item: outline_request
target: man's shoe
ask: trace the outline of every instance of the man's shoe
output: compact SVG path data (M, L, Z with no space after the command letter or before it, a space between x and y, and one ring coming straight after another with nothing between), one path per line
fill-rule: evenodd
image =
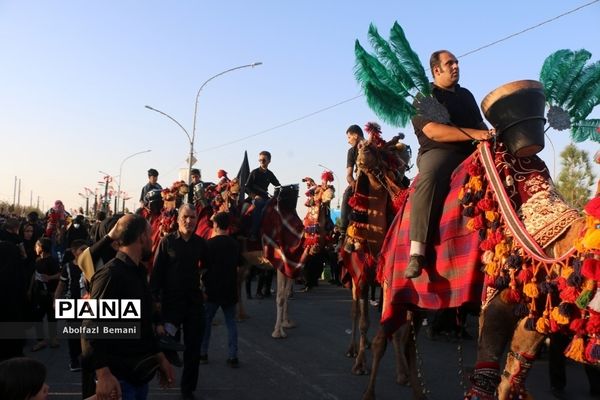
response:
M208 362L208 356L206 355L200 355L199 362L201 364L207 364Z
M422 255L418 255L414 254L410 256L409 262L404 274L404 278L411 279L416 278L420 276L422 272L422 269L425 264L425 257Z
M239 366L239 361L237 357L235 358L228 358L226 362L229 367L234 368L238 368Z
M176 367L180 368L183 367L183 363L177 352L172 350L163 350L163 354L164 354L169 363Z
M77 372L82 370L80 369L82 369L80 364L79 361L73 361L69 362L69 370L72 372Z

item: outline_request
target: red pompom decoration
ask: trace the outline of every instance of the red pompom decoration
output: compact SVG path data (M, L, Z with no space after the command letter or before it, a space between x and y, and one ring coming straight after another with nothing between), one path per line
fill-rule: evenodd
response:
M590 316L587 322L586 327L586 331L591 335L596 335L600 334L600 314L594 312L590 312Z
M332 172L327 170L328 171L324 171L321 176L321 179L326 182L333 182L334 180L334 176Z
M587 214L600 219L600 197L596 197L591 200L585 205L584 209Z
M579 294L579 293L575 287L568 286L564 288L564 289L560 291L560 295L559 295L562 300L566 302L573 303L575 302Z
M596 280L596 281L600 280L600 260L592 258L586 258L583 262L581 273L583 276L589 279Z

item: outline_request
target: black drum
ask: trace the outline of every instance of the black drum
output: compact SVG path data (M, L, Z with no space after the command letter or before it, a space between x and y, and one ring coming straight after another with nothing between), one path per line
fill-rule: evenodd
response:
M289 185L283 185L275 188L274 193L274 198L278 201L280 208L287 210L294 210L297 204L297 200L299 196L299 184L291 184Z
M534 155L541 151L545 146L544 133L544 126L546 121L544 117L545 105L544 87L540 82L531 80L522 80L509 83L499 87L487 95L481 103L481 108L486 118L496 130L499 138L506 146L509 152L518 157L526 157Z

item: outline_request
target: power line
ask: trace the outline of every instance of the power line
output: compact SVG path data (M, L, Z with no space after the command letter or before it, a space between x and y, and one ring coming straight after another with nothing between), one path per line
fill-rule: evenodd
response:
M568 11L554 17L522 30L490 43L475 49L459 56L459 58L462 58L502 42L537 28L554 21L565 16L578 11L593 4L598 2L599 0L595 0Z
M321 113L364 96L364 93L342 101L330 106L318 110L294 119L272 127L222 144L197 151L200 152L206 152L228 146L269 132ZM573 13L599 2L600 0L594 0L570 10L532 26L507 36L458 56L458 58L463 58L470 55L492 46L527 32L535 29Z
M199 152L205 152L213 150L227 146L253 137L258 136L291 124L310 117L354 100L365 95L361 94L334 104L302 116L267 129L257 132L253 134L242 137L238 139L205 149L197 151Z

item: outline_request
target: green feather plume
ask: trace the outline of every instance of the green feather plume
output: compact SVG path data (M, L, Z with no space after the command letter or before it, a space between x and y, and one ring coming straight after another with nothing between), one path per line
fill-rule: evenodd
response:
M378 116L388 123L395 126L405 126L416 112L413 102L418 94L429 96L431 92L431 88L417 54L412 50L400 26L396 22L391 31L389 42L382 38L372 23L369 28L368 36L375 53L371 54L364 49L357 39L355 43L355 63L354 74L364 91L369 105Z
M550 126L559 130L571 127L571 136L574 142L582 142L589 139L600 143L600 120L594 119L586 119L591 112L600 102L600 62L596 62L590 65L585 65L591 57L591 53L584 49L574 51L563 49L555 52L546 58L540 73L540 81L544 84L546 100L550 107L547 115Z
M390 33L390 41L397 54L400 61L411 77L414 85L422 95L431 95L431 87L422 64L417 54L412 49L400 25L395 21Z
M585 67L580 76L577 83L577 86L567 105L572 111L573 118L577 120L583 120L590 114L594 107L600 104L600 60L594 63Z
M571 136L575 142L582 142L588 139L596 142L600 142L600 119L590 119L581 121L572 127L572 134Z

